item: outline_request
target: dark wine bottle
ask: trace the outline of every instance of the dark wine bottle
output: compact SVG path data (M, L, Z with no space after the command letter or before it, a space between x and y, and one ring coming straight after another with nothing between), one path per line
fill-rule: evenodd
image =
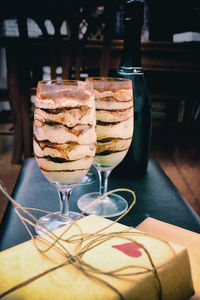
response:
M132 0L125 0L124 23L124 41L122 57L119 68L117 72L118 77L128 78L132 80L134 103L134 131L132 143L126 156L113 173L119 173L134 178L142 177L145 173L147 169L149 154L151 135L151 125L152 121L151 112L151 102L149 93L141 64L141 30L144 19L144 4L142 1Z

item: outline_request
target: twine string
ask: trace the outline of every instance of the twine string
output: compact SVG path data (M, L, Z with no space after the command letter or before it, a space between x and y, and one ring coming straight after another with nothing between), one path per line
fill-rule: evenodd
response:
M71 264L78 270L91 279L96 280L114 291L119 297L122 300L124 299L120 291L105 280L99 277L98 275L102 275L117 278L127 278L127 276L136 276L150 272L153 272L158 293L158 299L162 300L162 287L158 272L158 267L156 267L148 250L140 243L131 237L135 235L142 235L150 237L163 242L170 248L173 255L175 254L173 249L168 242L152 235L139 232L133 232L131 227L125 229L119 232L104 232L124 217L132 208L136 202L136 197L133 191L125 188L121 188L110 191L96 200L84 211L82 213L83 216L91 206L96 204L96 202L100 201L105 197L110 194L118 192L128 192L132 194L133 198L132 202L127 211L120 216L114 221L108 225L100 229L94 233L83 233L81 227L77 224L76 220L71 223L64 229L60 235L57 235L53 232L48 231L46 227L29 212L29 210L42 212L46 214L51 212L46 211L35 208L24 207L17 203L7 192L3 184L0 181L0 189L13 205L16 213L24 225L38 251L44 255L52 248L64 257L65 261L58 265L36 275L0 294L0 298L1 298L29 284L33 281L45 275L69 264ZM115 237L127 240L135 243L143 249L150 263L151 268L140 266L131 265L107 271L100 270L89 264L83 261L82 257L83 257L85 253L98 246ZM45 232L45 236L51 240L49 241L43 236L33 236L27 224L28 224ZM77 227L80 233L64 238L65 235L74 224ZM75 254L72 254L62 243L75 244ZM22 216L21 211L31 219ZM141 269L141 271L129 271L133 269ZM39 242L43 244L43 248L39 247ZM124 273L125 269L129 272Z

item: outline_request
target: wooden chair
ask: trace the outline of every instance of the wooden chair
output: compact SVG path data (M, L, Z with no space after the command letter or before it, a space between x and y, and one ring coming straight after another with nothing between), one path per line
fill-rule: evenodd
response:
M6 49L7 65L7 79L8 89L2 89L0 95L0 101L7 101L10 103L11 111L11 116L2 122L8 123L12 123L14 129L4 129L0 131L0 135L14 135L14 143L12 157L12 163L18 163L21 156L22 147L23 139L21 129L22 128L21 123L21 118L20 113L21 115L20 105L19 82L19 63L18 58L17 51L11 51L10 45L7 45ZM4 42L2 45L5 46Z

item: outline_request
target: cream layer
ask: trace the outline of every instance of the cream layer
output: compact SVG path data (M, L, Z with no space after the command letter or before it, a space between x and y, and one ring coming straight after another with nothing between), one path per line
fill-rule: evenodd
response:
M94 96L90 94L88 94L88 96L83 99L77 96L76 98L71 95L70 94L65 96L57 94L57 95L52 93L51 95L45 94L40 95L40 94L36 96L36 100L35 103L36 107L46 109L53 109L65 107L72 107L70 108L86 105L89 107L93 107L94 105Z
M70 129L61 124L57 124L51 125L43 123L39 120L35 120L34 123L34 136L35 134L37 140L39 141L43 141L47 140L53 143L57 143L62 144L69 142L75 142L79 144L88 144L88 140L92 144L96 142L96 137L95 126L83 125L78 125Z
M78 108L75 108L68 110L67 109L62 112L56 113L47 112L38 108L35 109L35 119L37 119L41 121L42 122L55 122L60 123L69 127L73 127L77 125L78 124L87 124L94 125L96 121L95 114L95 107L90 108L86 106Z
M49 156L54 157L60 158L64 158L67 160L76 160L81 159L87 156L91 156L94 157L95 155L95 148L96 150L95 144L86 145L70 144L49 144L44 142L40 142L38 143L37 141L33 140L33 144L34 154L39 157Z
M113 110L125 109L129 109L129 108L133 107L133 101L132 99L126 102L121 101L105 101L107 100L103 98L101 99L96 99L95 102L96 109Z
M101 91L94 89L95 99L99 98L98 99L106 97L112 97L121 102L122 101L127 101L133 98L133 92L131 88L120 88L118 89L111 90Z
M97 140L101 140L107 138L122 138L126 139L127 138L131 138L133 134L133 117L132 117L127 120L115 124L103 125L97 124L96 128L97 136Z
M88 169L86 170L82 170L69 172L65 171L51 172L47 172L43 170L41 170L43 174L47 179L49 181L53 183L55 183L57 182L61 184L75 184L77 183L85 176L88 171Z
M96 155L95 158L94 163L95 165L106 166L115 166L119 164L122 161L126 154L128 150L124 150L126 151L122 151L113 153L106 155Z
M70 162L65 162L61 163L57 162L54 162L47 158L40 158L36 157L36 159L38 166L44 170L49 171L70 171L86 169L88 170L90 167L93 161L94 157L86 157L82 159Z
M107 151L118 151L127 150L130 146L132 139L133 138L128 138L130 139L111 139L110 141L106 142L97 142L97 148L96 153L98 154Z
M96 117L97 121L110 122L117 122L121 121L126 120L131 117L133 116L133 109L132 107L128 109L126 109L113 111L105 110L96 110Z

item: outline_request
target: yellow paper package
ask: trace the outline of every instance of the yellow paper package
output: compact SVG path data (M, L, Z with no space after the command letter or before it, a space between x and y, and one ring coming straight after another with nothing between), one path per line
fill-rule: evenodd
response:
M39 252L32 240L4 251L0 253L0 298L5 299L52 299L86 300L111 299L154 300L158 299L169 300L181 300L188 299L193 293L193 286L187 249L181 246L166 242L158 238L135 230L123 225L98 216L88 216L78 221L77 226L73 225L63 237L62 233L67 227L65 226L54 231L56 235L62 237L62 241L43 253ZM48 242L53 243L50 237L42 237L36 244L41 250L48 246ZM80 236L88 237L82 243ZM109 227L102 231L104 227Z

